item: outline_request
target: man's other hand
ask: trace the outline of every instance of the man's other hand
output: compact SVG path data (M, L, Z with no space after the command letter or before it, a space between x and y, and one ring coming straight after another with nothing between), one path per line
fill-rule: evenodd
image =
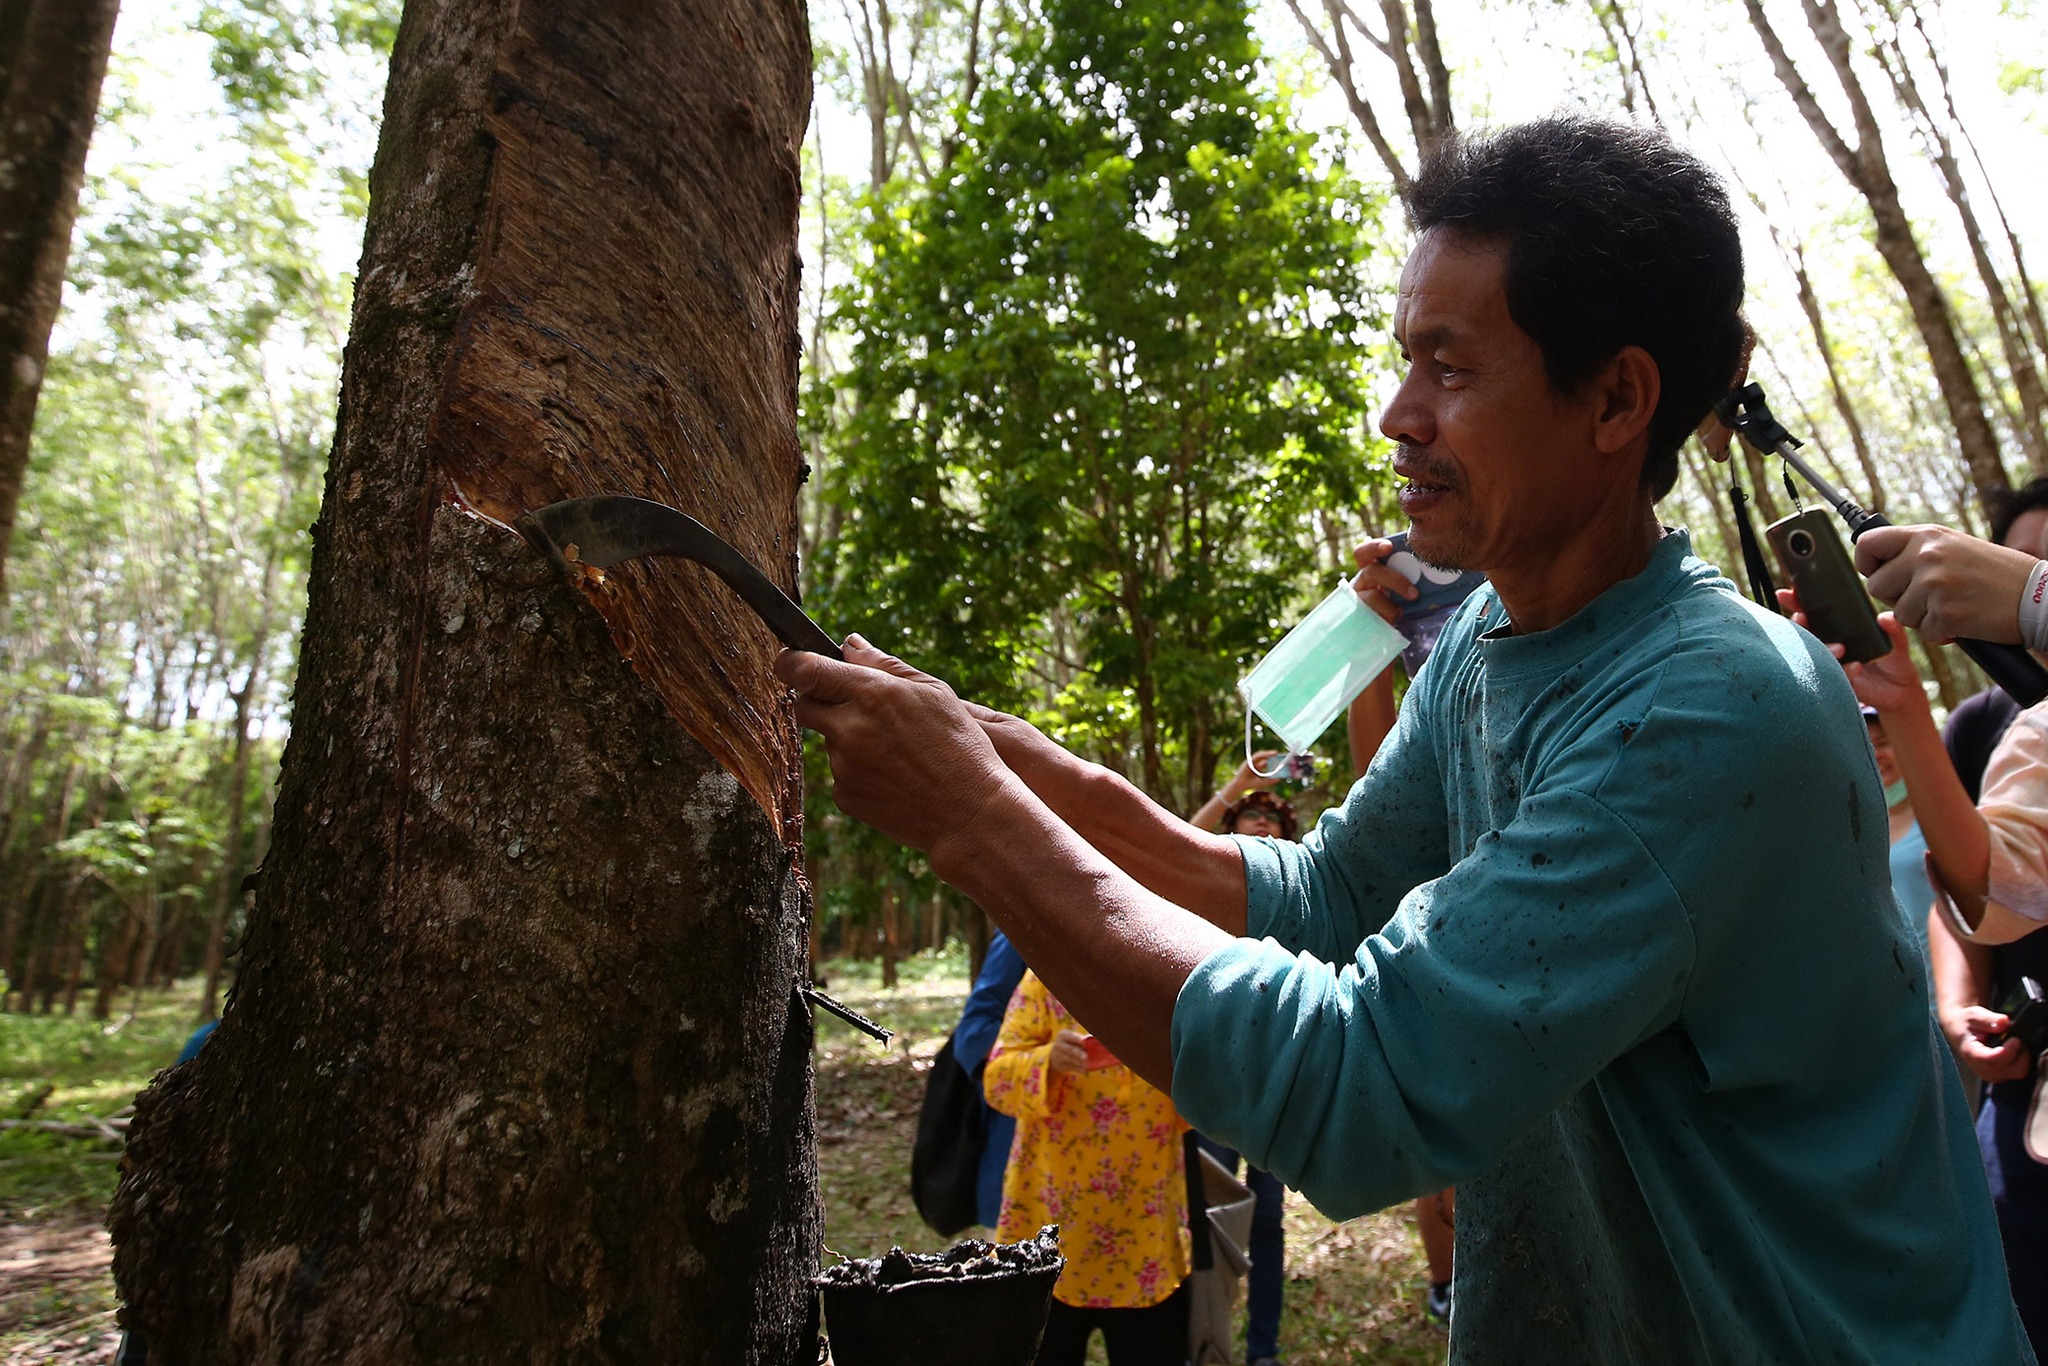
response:
M1060 767L1076 763L1073 756L1029 722L1019 717L968 701L961 704L993 745L1002 762L1034 789Z
M1362 601L1385 620L1391 623L1399 611L1395 598L1411 602L1420 596L1420 588L1397 571L1387 566L1386 561L1395 552L1393 542L1385 538L1375 538L1356 547L1352 554L1359 571L1352 581L1352 587Z
M969 827L1014 780L984 730L948 685L886 654L856 635L846 638L843 663L809 652L784 650L774 664L776 676L798 693L796 720L823 736L834 780L833 798L841 811L912 847L926 852Z
M1866 577L1871 595L1893 607L1900 622L1937 641L1965 638L2020 644L2018 609L2020 597L2036 558L1945 527L1931 525L1874 528L1863 533L1855 543L1855 568Z

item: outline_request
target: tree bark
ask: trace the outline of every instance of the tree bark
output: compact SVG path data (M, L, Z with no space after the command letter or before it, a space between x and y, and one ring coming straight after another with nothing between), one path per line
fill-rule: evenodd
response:
M86 158L111 45L119 0L0 0L0 626L7 598L5 566L18 509L51 329L57 314Z
M126 1317L164 1360L190 1362L814 1362L818 1223L808 1015L795 990L804 972L798 736L767 633L692 565L635 563L578 589L506 524L551 499L601 491L639 494L681 506L726 535L787 588L795 584L797 152L811 91L805 15L791 0L412 0L394 54L333 457L318 525L292 734L235 987L213 1042L140 1098L110 1223Z
M1875 32L1877 58L1892 85L1897 100L1919 130L1929 159L1935 164L1945 194L1955 208L2000 339L2008 373L2019 403L2014 426L2034 474L2048 473L2048 386L2044 386L2039 356L2030 343L2027 324L1992 256L1949 132L1922 94L1901 36L1902 16L1888 4L1884 7L1892 26L1889 36ZM1923 25L1918 30L1932 57L1947 111L1956 117L1945 70Z
M1798 298L1826 373L1834 406L1846 426L1862 472L1866 506L1873 512L1884 513L1888 505L1888 494L1873 457L1858 411L1842 378L1835 351L1818 298L1811 284L1802 247L1795 245L1790 254Z
M1388 174L1396 195L1406 200L1414 172L1404 163L1402 153L1391 144L1365 91L1352 38L1354 32L1393 66L1418 166L1455 126L1448 69L1439 41L1432 0L1379 0L1385 35L1374 33L1347 0L1321 0L1328 32L1308 16L1300 0L1286 0L1289 9L1346 98L1346 102Z

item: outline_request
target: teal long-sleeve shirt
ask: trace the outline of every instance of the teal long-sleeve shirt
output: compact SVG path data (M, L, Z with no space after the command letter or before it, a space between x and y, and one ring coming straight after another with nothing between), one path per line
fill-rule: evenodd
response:
M1645 568L1551 631L1515 636L1490 588L1467 602L1410 690L1395 731L1366 775L1301 844L1243 838L1250 935L1206 958L1180 992L1173 1020L1173 1097L1185 1117L1343 1218L1452 1185L1460 1187L1452 1361L2031 1363L2017 1326L1984 1177L1953 1065L1931 1026L1925 967L1889 884L1887 816L1864 725L1838 664L1808 634L1746 602L1673 531Z

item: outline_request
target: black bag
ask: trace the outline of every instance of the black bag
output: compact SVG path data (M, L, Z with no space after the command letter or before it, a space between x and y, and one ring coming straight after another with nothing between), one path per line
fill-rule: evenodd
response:
M986 1142L987 1113L977 1082L957 1063L951 1037L934 1057L922 1102L912 1160L911 1193L922 1220L942 1236L950 1237L979 1222L977 1187L980 1162Z

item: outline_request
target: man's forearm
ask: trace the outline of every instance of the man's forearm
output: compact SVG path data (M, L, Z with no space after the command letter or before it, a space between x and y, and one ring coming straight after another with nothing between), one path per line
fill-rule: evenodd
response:
M1052 774L1042 767L1019 775L1057 819L1144 887L1172 903L1239 935L1244 932L1246 888L1241 857L1230 838L1195 828L1146 797L1139 789L1109 769L1075 760Z
M1020 784L1012 784L989 803L971 827L931 850L932 869L986 910L1055 995L1125 1063L1163 1091L1171 1088L1171 1024L1178 992L1197 965L1243 928L1242 864L1237 869L1236 931L1207 922L1145 887ZM1217 905L1228 899L1222 887L1207 887L1200 898Z

